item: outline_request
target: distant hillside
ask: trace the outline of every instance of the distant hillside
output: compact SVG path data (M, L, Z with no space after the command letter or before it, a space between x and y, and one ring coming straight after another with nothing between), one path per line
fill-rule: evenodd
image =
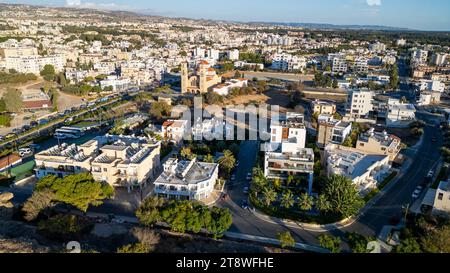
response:
M331 24L309 23L292 23L272 22L251 22L247 24L271 25L279 26L300 27L312 29L338 29L343 30L341 29L358 30L372 30L393 31L410 31L413 29L386 26L376 25L339 25Z

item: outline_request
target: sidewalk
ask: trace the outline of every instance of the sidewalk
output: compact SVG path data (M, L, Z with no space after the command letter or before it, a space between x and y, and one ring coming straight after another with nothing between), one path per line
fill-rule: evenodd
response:
M257 242L274 245L280 246L280 244L279 240L275 239L257 236L242 234L230 232L226 232L224 235L229 238L243 240ZM295 243L295 245L293 248L310 252L323 253L329 253L330 251L326 249L320 247L299 243Z
M346 219L340 222L324 225L311 224L298 222L296 221L281 219L265 215L260 212L256 210L250 210L256 217L262 220L273 224L284 225L288 227L295 228L299 228L307 231L314 232L323 233L335 230L339 230L348 227L352 225L356 222L384 196L404 175L411 165L413 161L408 160L406 164L401 168L400 173L397 177L393 180L382 190L374 197L360 210L359 214L351 218Z
M279 240L271 238L243 234L231 232L225 232L223 236L233 239L243 240L253 242L268 244L280 246ZM293 248L310 252L323 253L329 253L329 251L320 247L300 243L296 243ZM132 224L139 224L138 219L135 217L120 216L116 215L114 218ZM108 218L108 215L100 213L88 212L86 216L93 217ZM72 213L77 214L83 217L83 213L78 211L72 211Z

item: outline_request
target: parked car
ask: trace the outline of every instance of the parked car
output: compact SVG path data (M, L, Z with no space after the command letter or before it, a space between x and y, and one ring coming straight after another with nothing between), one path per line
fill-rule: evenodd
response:
M231 181L235 181L236 180L236 176L237 175L233 174L230 179Z
M249 208L248 203L248 201L247 200L243 200L242 204L242 208L244 209L248 209Z
M39 125L39 123L35 121L31 121L33 122L30 122L30 126L33 127L35 127Z
M249 192L249 187L244 187L243 193L246 194L250 193Z
M22 148L20 149L19 150L19 155L22 157L29 155L31 155L33 153L31 149L29 148Z
M29 148L33 150L37 150L41 148L41 146L37 144L31 144L30 143Z
M252 174L250 173L248 173L246 179L247 181L251 181L252 179Z

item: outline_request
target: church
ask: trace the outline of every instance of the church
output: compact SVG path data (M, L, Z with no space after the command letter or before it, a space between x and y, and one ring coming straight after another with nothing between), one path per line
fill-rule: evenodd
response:
M222 77L218 75L214 69L210 65L207 61L201 61L198 66L196 70L191 74L189 73L188 66L186 62L182 63L181 68L181 93L189 93L200 94L207 93L212 87L221 83L222 81Z

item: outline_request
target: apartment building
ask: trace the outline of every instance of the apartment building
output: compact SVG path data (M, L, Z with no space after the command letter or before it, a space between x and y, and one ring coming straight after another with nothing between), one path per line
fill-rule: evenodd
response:
M313 112L314 114L325 115L332 115L336 113L336 105L337 104L326 101L316 100L312 102L312 106Z
M50 65L54 66L56 72L63 71L66 64L66 60L63 55L54 55L50 56L37 56L15 57L9 57L2 60L1 61L6 69L13 69L21 73L28 73L39 74L43 69L45 65Z
M372 154L376 154L389 156L389 161L394 161L401 149L401 139L394 135L389 135L386 131L380 132L376 132L374 128L372 128L364 133L360 135L357 141L356 148L361 151Z
M187 131L188 121L186 120L168 120L163 123L162 128L162 136L164 140L174 142L172 143L178 144L182 142L187 135Z
M438 80L428 80L422 79L415 83L415 86L420 90L418 91L423 91L427 90L429 91L444 92L446 87L445 83L442 82Z
M356 73L363 74L367 74L369 70L368 61L368 59L364 57L357 57L354 62L353 69L354 72Z
M191 200L202 201L211 197L213 193L218 177L219 165L214 163L207 163L199 162L195 159L188 161L177 161L179 160L171 157L163 166L163 173L158 177L154 183L154 194L159 197L171 200Z
M449 218L450 216L450 182L448 181L441 181L437 189L434 200L432 212L435 216L436 215Z
M307 63L305 58L285 53L278 53L273 56L272 61L272 69L277 70L283 71L287 71L302 70L306 68Z
M368 117L373 110L373 103L374 93L366 89L362 89L360 90L351 90L348 92L347 105L346 104L347 111L346 109L348 115L353 118L361 118Z
M130 87L131 83L131 82L130 78L114 76L109 76L105 79L100 81L100 85L103 91L107 88L112 88L112 91L116 92L125 90Z
M426 65L428 60L428 51L426 50L416 50L411 53L411 63L413 66Z
M369 50L373 52L380 53L386 51L386 44L378 42L376 42L369 45Z
M352 124L348 122L343 121L334 119L331 115L320 115L318 121L317 145L322 148L326 146L330 143L338 144L342 144L345 140L350 134L352 130Z
M444 66L448 61L447 62L448 57L448 54L436 53L432 55L432 59L431 62L433 65L440 66Z
M305 148L306 140L306 128L304 124L304 118L303 114L295 113L287 113L286 117L280 122L273 122L271 126L271 141L265 145L266 152L264 162L264 175L270 179L277 179L286 180L290 176L298 178L305 178L308 182L308 193L312 192L314 169L314 153L312 149Z
M232 49L234 50L229 50L227 53L228 59L231 61L238 61L240 58L240 53L238 49Z
M390 127L405 128L409 126L413 122L416 120L416 110L413 104L406 103L402 103L398 100L394 99L389 99L388 104L388 111L386 119L386 126Z
M348 70L348 63L345 57L346 56L341 56L337 57L334 57L332 60L332 72L337 73L346 73Z
M389 160L389 156L366 153L354 148L345 147L334 144L330 144L325 147L325 155L327 167L327 175L341 175L351 179L362 195L366 194L376 187L378 183L382 182L391 167Z
M95 180L105 182L115 187L125 187L129 190L136 186L142 187L155 175L160 165L160 143L146 138L137 138L125 136L117 136L107 135L95 138L81 145L74 145L61 144L39 153L35 155L36 165L35 171L38 180L47 175L55 175L61 178L68 175L86 172L91 172Z
M18 46L16 47L8 47L0 48L0 57L3 58L12 58L27 57L38 56L38 51L36 47L28 46Z

